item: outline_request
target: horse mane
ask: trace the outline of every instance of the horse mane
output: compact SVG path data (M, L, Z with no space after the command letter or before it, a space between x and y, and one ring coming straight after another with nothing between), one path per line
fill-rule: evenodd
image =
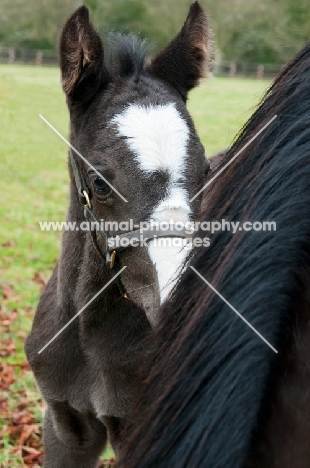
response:
M107 32L102 34L103 38L105 57L105 64L112 76L126 77L141 74L144 68L147 52L148 54L150 48L146 40L134 34L125 34L113 32Z
M224 159L227 163L274 115L278 116L209 187L203 220L256 221L276 221L277 232L238 231L235 235L228 231L213 234L210 248L196 248L190 263L278 350L276 354L188 267L170 299L160 311L159 326L153 335L145 378L133 416L132 433L117 466L126 468L181 467L243 468L255 450L255 443L269 411L259 411L269 406L278 379L285 367L293 337L293 329L298 320L297 312L305 290L305 275L309 270L310 248L310 45L309 43L282 71L268 91L259 107L242 130Z

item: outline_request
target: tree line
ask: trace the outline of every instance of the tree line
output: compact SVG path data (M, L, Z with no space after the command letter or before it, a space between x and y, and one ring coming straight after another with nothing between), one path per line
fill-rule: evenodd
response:
M286 63L310 38L310 15L309 0L237 0L199 0L208 13L213 34L214 49L217 55L226 60L235 60L264 63ZM84 4L89 7L92 19L97 28L110 29L126 33L130 31L138 33L155 45L153 51L163 46L178 32L186 16L191 0L85 0ZM0 44L7 46L42 49L57 50L57 42L63 22L82 3L77 0L1 0L0 9Z

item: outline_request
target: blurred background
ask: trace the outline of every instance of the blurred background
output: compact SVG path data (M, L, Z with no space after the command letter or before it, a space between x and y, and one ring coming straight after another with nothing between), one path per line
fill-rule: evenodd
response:
M65 220L68 198L67 146L39 117L40 113L68 139L69 117L61 87L57 55L57 44L62 25L81 2L73 0L0 0L0 282L0 468L38 467L42 465L42 411L44 407L23 350L25 338L30 329L38 299L57 261L61 239L61 231L41 231L39 224L43 221L61 221ZM212 75L190 94L188 107L208 156L230 145L236 134L254 110L275 75L282 67L310 38L310 0L200 0L209 16L213 34L214 51ZM123 32L137 32L154 44L152 54L164 46L180 29L186 17L191 0L86 0L85 4L90 8L92 20L96 26ZM109 448L102 459L114 456Z
M240 63L275 64L280 65L286 63L302 46L309 39L310 23L310 15L309 0L236 0L200 0L202 5L210 15L210 23L214 33L216 63L228 61ZM14 56L20 60L29 60L31 56L30 50L42 51L44 60L56 60L57 41L63 21L82 2L74 0L0 0L0 45L12 50L1 50L1 60L9 59L14 61ZM85 0L84 4L90 8L95 25L115 30L138 32L155 44L155 50L163 46L177 31L184 20L191 0ZM37 60L43 59L39 54Z

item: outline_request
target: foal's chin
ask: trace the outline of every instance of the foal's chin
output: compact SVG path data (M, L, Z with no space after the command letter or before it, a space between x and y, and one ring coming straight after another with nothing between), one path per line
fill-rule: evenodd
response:
M156 321L158 310L160 306L160 294L158 280L155 267L148 254L147 248L143 247L137 247L133 249L123 251L120 255L122 266L126 266L126 268L123 272L121 277L126 293L126 297L143 309L152 327L156 326Z
M122 282L125 288L127 299L138 305L145 313L150 323L153 328L157 325L159 317L159 309L168 299L176 283L182 274L188 253L187 249L174 246L163 246L153 245L154 239L148 243L148 247L138 247L131 251L125 251L120 255L122 266L126 265L126 269L122 272Z

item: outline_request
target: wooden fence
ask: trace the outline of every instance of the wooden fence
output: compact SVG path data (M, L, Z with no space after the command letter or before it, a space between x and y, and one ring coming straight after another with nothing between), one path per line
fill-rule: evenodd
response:
M0 47L0 63L17 64L24 64L35 65L39 66L46 65L54 66L58 65L58 60L57 55L55 51L45 50L44 51L31 49L25 49L9 47Z
M213 63L212 73L216 76L228 76L233 78L238 76L251 77L255 77L258 79L269 78L273 78L279 73L283 66L284 65L272 64L263 64L247 62L229 61L221 61ZM17 64L26 64L40 66L58 66L58 61L57 55L54 51L46 50L22 49L20 48L4 47L0 47L0 63Z
M214 62L212 73L216 76L229 76L233 78L237 76L250 77L255 77L259 79L268 78L273 78L280 72L284 65L274 64L262 64L250 62L226 61Z

